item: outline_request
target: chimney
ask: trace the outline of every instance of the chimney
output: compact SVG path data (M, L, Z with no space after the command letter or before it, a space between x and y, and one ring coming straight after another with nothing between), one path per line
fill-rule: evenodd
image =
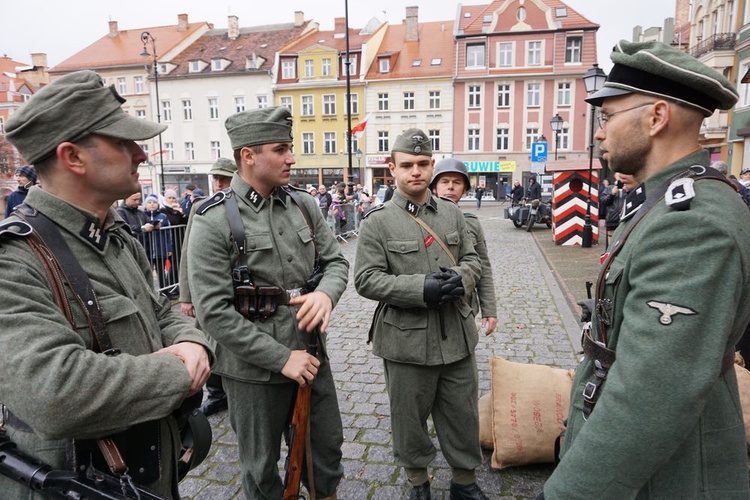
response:
M183 32L181 31L186 31L188 28L188 14L179 14L178 17L178 31Z
M31 53L32 61L32 65L38 68L45 69L47 68L47 57L46 53Z
M294 25L295 27L299 27L303 25L304 23L304 15L303 11L295 11L294 15L295 15L294 21Z
M412 6L410 7L406 7L406 29L405 42L415 42L419 41L418 26L418 6Z
M346 18L344 17L338 17L333 20L335 21L334 34L339 34L344 35L346 31Z
M228 35L229 39L234 40L238 39L239 33L239 28L238 17L234 15L230 15L228 18Z
M118 23L117 21L109 21L109 37L111 38L115 38L119 36Z

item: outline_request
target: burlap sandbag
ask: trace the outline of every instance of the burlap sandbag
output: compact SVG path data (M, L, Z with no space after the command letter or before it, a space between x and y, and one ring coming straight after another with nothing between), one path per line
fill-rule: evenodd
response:
M750 371L738 364L734 365L738 385L740 400L744 421L746 441L750 450Z
M483 449L492 450L494 447L492 433L492 406L491 393L488 393L479 398L478 406L479 412L479 430L480 444Z
M510 362L499 357L495 357L490 360L491 377L492 427L494 449L491 464L494 468L502 469L511 466L535 463L554 463L554 447L555 439L564 428L563 423L568 414L570 393L574 371L539 365Z

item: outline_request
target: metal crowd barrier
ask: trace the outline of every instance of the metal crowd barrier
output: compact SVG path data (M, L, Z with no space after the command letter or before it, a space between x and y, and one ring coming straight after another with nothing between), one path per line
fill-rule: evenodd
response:
M337 240L347 242L348 238L356 237L361 219L361 215L357 209L359 204L351 202L340 204L335 202L329 207L327 221L329 226L332 230Z
M152 268L154 284L158 292L175 299L179 290L179 267L186 225L176 225L163 227L152 231L139 233L136 237L143 245Z

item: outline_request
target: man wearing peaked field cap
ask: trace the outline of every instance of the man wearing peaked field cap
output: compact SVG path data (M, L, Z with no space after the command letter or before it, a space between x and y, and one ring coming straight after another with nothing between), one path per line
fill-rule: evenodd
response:
M304 477L305 486L319 499L334 498L343 474L342 458L343 430L330 363L325 354L325 334L333 309L346 287L349 267L314 198L306 191L288 186L294 163L291 113L286 107L274 107L236 113L224 122L234 151L237 174L232 177L230 187L206 200L196 212L188 246L188 271L191 290L197 321L216 347L217 365L213 372L221 376L228 400L232 426L238 437L243 494L249 499L283 498L284 486L277 470L280 445L298 389L310 387L310 436L313 478ZM312 339L319 339L322 347L314 355L305 351ZM253 307L243 307L251 300Z
M603 156L615 172L632 175L638 185L628 192L620 220L599 274L590 330L584 331L583 345L585 356L576 373L559 465L546 483L540 498L555 499L592 498L750 498L745 434L733 360L735 348L750 321L750 219L744 202L724 175L709 167L709 154L700 146L699 135L703 120L717 110L730 109L738 99L735 89L724 77L692 57L661 43L622 43L611 54L615 65L604 88L586 100L602 108L596 133Z
M120 106L125 101L94 72L82 71L60 77L34 95L7 123L7 137L34 166L42 186L33 188L13 216L0 223L0 300L4 304L0 316L0 367L0 400L4 406L5 428L20 450L58 469L91 465L104 473L110 473L106 457L96 444L103 437L116 444L128 470L115 483L143 485L163 496L179 498L176 463L181 440L173 413L187 397L199 392L209 374L211 352L203 334L172 311L168 299L157 294L144 249L112 207L115 201L140 191L137 166L148 157L134 141L150 138L164 130L164 126L128 116ZM60 271L47 271L30 244L40 244L35 236L25 236L32 228L59 263L71 274L70 261L78 261L82 272L72 270L78 282L90 280L93 296L84 301L69 280L54 278ZM40 498L26 486L0 475L0 490L4 499Z

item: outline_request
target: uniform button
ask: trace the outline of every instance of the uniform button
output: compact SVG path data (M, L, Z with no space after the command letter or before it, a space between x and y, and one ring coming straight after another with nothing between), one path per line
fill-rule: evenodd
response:
M280 228L279 231L279 235L283 235L283 228Z
M290 255L287 257L287 261L289 262L292 262L294 258L292 255Z
M250 241L252 242L249 242L248 247L252 249L255 249L256 247L256 243L254 241Z
M400 248L403 252L405 250L405 246L403 245L402 244Z
M438 256L436 256L438 255L434 256L434 260L437 261L438 260Z

